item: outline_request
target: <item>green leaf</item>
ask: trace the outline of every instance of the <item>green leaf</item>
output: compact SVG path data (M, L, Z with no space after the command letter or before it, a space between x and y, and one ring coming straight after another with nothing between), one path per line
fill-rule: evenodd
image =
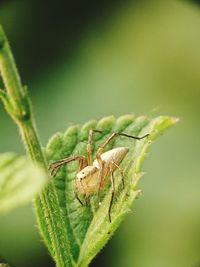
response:
M28 202L37 195L39 191L43 188L47 180L47 176L42 169L31 162L30 160L23 156L19 156L13 153L5 153L0 155L0 213L3 213Z
M5 263L0 263L0 267L9 267L9 265Z
M51 224L58 225L59 235L63 237L59 243L59 249L61 254L65 249L66 257L66 261L58 264L54 249L54 244L51 238L51 233L47 231L43 231L44 238L51 253L58 266L79 266L86 267L107 242L131 208L133 201L137 196L139 192L136 186L139 179L142 176L141 167L149 147L153 140L167 128L176 123L178 119L165 116L161 116L153 119L145 116L136 118L132 115L126 115L116 119L112 116L104 118L99 121L90 121L81 127L77 125L72 126L64 133L56 133L50 140L46 149L46 154L50 163L60 159L68 157L72 155L86 155L86 150L88 133L91 128L100 130L104 133L95 133L93 140L93 159L95 159L95 153L97 149L114 131L128 133L126 134L137 136L149 135L148 137L138 141L124 137L118 137L109 144L104 151L121 146L129 148L129 152L120 165L125 174L125 189L122 189L121 179L119 171L115 170L115 194L111 212L112 222L110 223L108 217L108 211L111 195L111 182L103 189L100 195L101 206L98 205L98 201L97 194L91 195L89 206L82 206L76 198L74 192L75 182L75 178L78 166L78 162L72 162L67 165L61 167L54 178L53 189L49 190L49 196L46 200L51 202L55 211L56 217L52 216L52 221L47 223ZM52 197L56 200L53 204Z

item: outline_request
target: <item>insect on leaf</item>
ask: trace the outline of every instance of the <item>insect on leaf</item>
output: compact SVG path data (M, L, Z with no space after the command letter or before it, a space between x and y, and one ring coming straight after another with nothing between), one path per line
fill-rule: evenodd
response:
M114 132L121 132L135 136L143 136L149 133L149 136L141 140L136 140L125 137L118 137L112 140L106 148L104 152L116 147L128 147L129 151L119 166L124 171L125 181L125 189L122 189L122 185L120 173L117 169L114 174L115 180L115 193L111 213L112 221L109 223L108 210L111 197L111 183L109 183L101 191L99 196L96 194L91 195L88 206L82 206L76 198L74 193L75 185L75 179L78 167L78 162L72 162L60 168L54 178L54 186L56 194L58 198L58 203L57 208L62 216L61 221L60 234L67 235L67 242L60 244L61 251L66 245L69 254L67 259L71 259L66 265L64 262L63 266L76 266L83 267L88 266L91 261L107 242L131 208L133 201L138 195L137 183L142 174L141 169L147 150L154 139L167 128L176 123L178 119L169 117L161 116L153 119L145 116L135 118L133 115L126 115L116 119L112 116L104 118L99 121L90 121L81 127L77 125L72 126L64 133L56 133L50 140L46 149L46 153L49 163L74 155L82 155L86 156L86 149L89 130L92 128L102 131L102 133L94 133L92 147L93 161L95 158L95 153L101 144ZM54 246L50 243L49 247ZM99 206L99 199L101 203Z
M47 177L43 170L34 164L28 159L24 156L19 156L13 153L5 153L0 155L0 213L4 213L12 209L28 202L32 200L43 188L47 181Z

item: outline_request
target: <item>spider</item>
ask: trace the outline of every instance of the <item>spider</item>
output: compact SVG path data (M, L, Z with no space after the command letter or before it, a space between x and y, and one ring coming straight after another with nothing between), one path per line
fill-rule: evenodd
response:
M92 157L92 152L91 145L94 132L102 133L102 131L91 129L90 128L89 133L87 147L87 156L79 155L73 156L56 161L50 164L51 175L55 176L57 172L60 167L73 161L79 161L79 167L78 171L76 175L75 186L75 190L74 192L77 199L81 205L84 205L80 199L77 193L84 195L87 201L89 196L96 192L98 193L109 181L109 177L112 186L111 197L108 212L109 221L111 222L111 210L113 202L115 191L115 183L114 172L118 169L121 175L123 189L125 188L124 179L124 175L122 170L119 165L122 161L130 149L126 147L118 147L107 151L103 153L103 151L110 141L119 136L126 136L124 137L140 140L148 136L149 134L140 137L129 135L125 133L113 132L103 143L97 150L96 154L96 158L93 162Z

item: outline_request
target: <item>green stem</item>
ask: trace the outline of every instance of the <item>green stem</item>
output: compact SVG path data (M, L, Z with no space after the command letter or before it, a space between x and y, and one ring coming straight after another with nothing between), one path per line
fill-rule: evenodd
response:
M32 159L32 160L41 164L45 167L45 160L37 134L36 130L34 126L34 119L31 113L31 106L27 91L25 87L23 87L21 82L11 50L8 42L3 30L0 25L0 69L3 81L5 86L6 91L4 94L1 90L1 96L5 99L4 103L7 110L14 120L18 125L24 142L26 146L27 151Z
M2 77L8 96L9 96L9 100L16 117L19 116L20 118L30 116L30 111L28 108L28 104L24 95L25 91L21 83L21 82L15 63L9 44L3 30L1 26L0 27L0 68Z
M33 161L41 165L47 172L47 164L39 140L35 125L31 107L31 103L26 88L22 85L11 50L7 39L1 26L0 27L0 69L5 88L5 91L0 89L0 98L2 100L7 111L19 128L27 152ZM48 248L58 267L67 267L72 266L73 260L68 256L70 255L67 244L67 232L64 238L60 233L60 227L64 228L64 221L62 225L58 225L56 220L58 219L55 215L55 209L59 208L59 204L53 182L50 181L49 185L45 191L35 201L35 207L37 219L41 233ZM51 194L52 202L50 201L48 195ZM57 213L57 216L62 216L62 214Z

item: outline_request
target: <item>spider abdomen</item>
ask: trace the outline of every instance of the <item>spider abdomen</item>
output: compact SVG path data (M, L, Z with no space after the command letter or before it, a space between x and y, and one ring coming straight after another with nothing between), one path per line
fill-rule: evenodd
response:
M109 167L113 172L116 168L116 167L113 163L113 162L118 165L119 165L126 155L128 153L129 149L130 148L124 147L118 147L113 149L112 149L106 152L101 155L102 161L104 162L105 166L105 167ZM99 165L97 159L93 162L93 166L99 168Z
M83 169L77 174L76 179L76 185L80 193L87 195L89 195L103 188L104 186L108 181L108 177L110 176L111 172L114 172L117 168L117 167L125 157L129 150L127 147L120 147L109 150L101 155L101 156L104 166L102 172L102 174L103 180L99 174L100 170L99 164L97 160L94 161L92 166L88 166Z

